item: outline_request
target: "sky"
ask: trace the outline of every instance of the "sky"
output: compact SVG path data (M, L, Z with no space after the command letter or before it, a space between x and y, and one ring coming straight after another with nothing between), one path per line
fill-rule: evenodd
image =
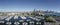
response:
M43 10L55 11L60 12L60 0L0 0L0 12L18 12L16 11L20 12L29 11L33 11L34 9Z

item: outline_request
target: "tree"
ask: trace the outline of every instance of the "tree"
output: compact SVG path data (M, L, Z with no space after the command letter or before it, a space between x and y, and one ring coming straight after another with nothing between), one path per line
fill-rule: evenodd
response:
M48 17L47 19L46 17L46 22L56 22L56 20L52 17Z

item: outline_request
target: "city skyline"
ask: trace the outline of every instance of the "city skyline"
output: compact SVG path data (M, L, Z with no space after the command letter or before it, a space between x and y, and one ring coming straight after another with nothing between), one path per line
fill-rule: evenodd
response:
M0 0L0 12L18 12L16 11L20 12L29 11L33 11L35 8L39 10L43 10L54 11L60 12L60 2L59 4L60 0Z

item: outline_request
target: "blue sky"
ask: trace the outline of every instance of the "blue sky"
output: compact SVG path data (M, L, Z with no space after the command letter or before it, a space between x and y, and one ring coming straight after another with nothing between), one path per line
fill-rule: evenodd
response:
M3 12L13 12L20 11L18 12L23 11L21 12L28 11L33 11L33 9L36 9L34 8L41 10L47 10L51 11L49 10L54 11L60 12L60 0L0 0L0 11Z

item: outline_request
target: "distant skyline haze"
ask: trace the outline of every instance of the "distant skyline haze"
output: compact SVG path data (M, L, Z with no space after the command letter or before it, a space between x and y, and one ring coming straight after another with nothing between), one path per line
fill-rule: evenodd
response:
M60 12L60 0L0 0L0 12L18 12L16 11L20 12L29 11L33 11L35 8L39 10L46 10L51 11L49 10L54 11Z

